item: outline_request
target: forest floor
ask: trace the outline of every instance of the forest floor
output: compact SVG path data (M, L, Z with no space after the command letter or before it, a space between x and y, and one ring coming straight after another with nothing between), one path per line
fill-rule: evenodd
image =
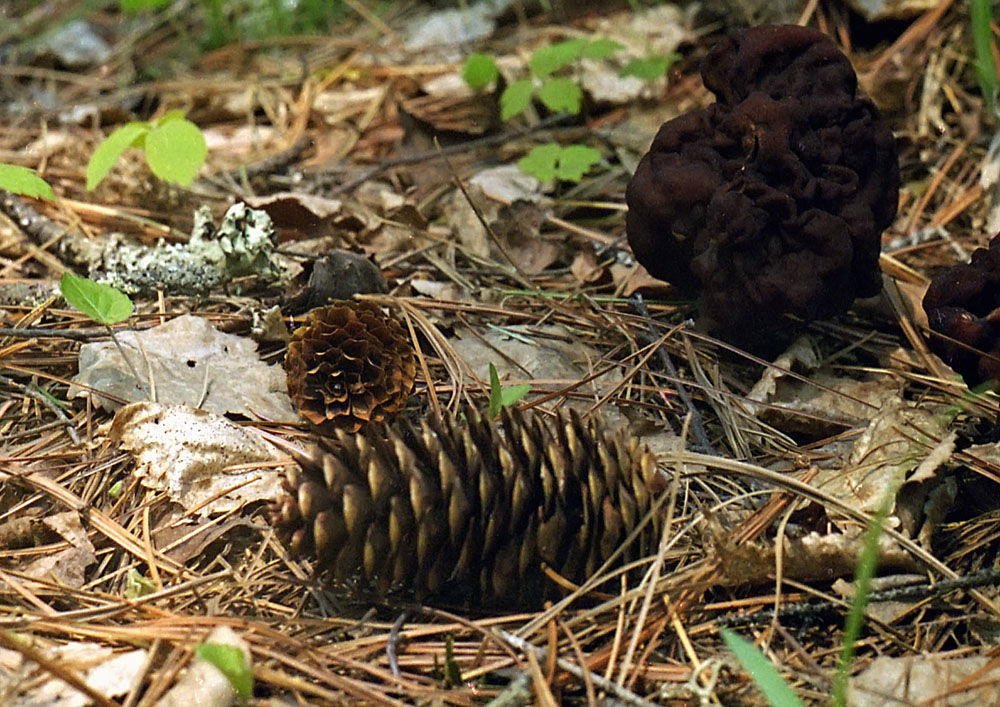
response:
M929 348L928 323L919 303L931 277L989 242L1000 162L989 150L997 124L979 94L968 5L949 1L908 19L868 23L837 0L793 4L781 20L809 25L834 37L897 137L901 174L898 216L882 237L883 292L833 320L812 322L782 352L762 358L719 340L698 325L697 305L638 267L625 240L625 187L661 123L714 100L700 81L699 64L716 40L749 19L663 4L517 3L497 15L415 2L346 1L326 32L288 36L244 26L218 48L207 48L206 3L179 1L154 11L126 14L114 3L7 0L0 36L0 162L36 169L57 194L54 202L5 196L0 212L0 705L228 704L232 694L189 684L208 646L231 642L251 663L253 704L763 704L758 687L721 638L725 627L755 642L804 703L830 702L866 530L887 494L895 493L850 672L849 704L997 704L1000 694L995 657L1000 615L994 558L1000 549L1000 401L992 391L970 390ZM294 557L276 535L269 509L294 452L315 435L284 391L288 332L302 324L309 304L355 294L391 314L415 349L415 385L400 415L414 421L507 403L554 424L556 410L569 409L650 446L666 484L653 509L660 537L632 569L577 585L546 567L547 599L495 606L475 598L364 590L357 578L316 578L314 557ZM168 252L188 259L196 209L207 206L217 224L235 202L267 211L276 229L266 261L214 281L143 287L135 269L152 272ZM208 158L189 187L159 180L138 149L126 150L95 189L87 190L88 162L104 138L130 121L153 120L180 109L205 137ZM501 86L528 77L536 50L581 37L619 43L555 71L583 91L579 115L550 114L536 96L521 115L501 121ZM67 270L83 276L117 272L136 309L114 329L139 355L139 397L105 329L60 297L59 280ZM541 181L516 166L534 147L586 146L583 165ZM503 78L475 91L461 77L473 51L493 56ZM670 56L665 76L624 80L623 65ZM502 388L491 392L491 364Z

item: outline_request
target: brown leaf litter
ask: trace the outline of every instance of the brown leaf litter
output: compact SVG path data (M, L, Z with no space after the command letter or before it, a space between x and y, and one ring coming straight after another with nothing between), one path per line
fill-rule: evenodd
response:
M883 296L859 303L846 315L806 326L804 339L772 363L711 338L690 321L696 305L639 269L624 243L624 186L660 123L711 101L697 78L699 62L724 29L713 18L667 4L601 10L596 3L518 3L483 22L476 48L494 55L509 77L522 77L531 50L563 39L612 35L630 56L678 50L684 57L662 81L626 86L599 61L580 65L588 98L577 121L535 114L514 124L495 124L496 93L469 95L456 80L469 49L406 43L431 31L429 3L394 2L378 17L358 0L338 26L325 35L235 43L191 61L180 54L201 27L195 13L123 27L113 7L86 17L110 45L101 62L73 68L19 40L60 25L68 5L16 0L11 27L0 27L6 57L1 72L0 160L36 168L61 197L56 204L0 199L0 614L0 701L154 705L197 671L193 647L223 628L252 656L256 704L481 704L497 697L505 703L762 704L751 680L725 649L717 629L728 622L758 642L806 702L825 702L842 639L845 597L865 526L886 489L900 489L881 545L885 581L906 581L909 594L877 593L854 666L853 700L862 705L875 688L911 700L962 692L989 701L997 683L989 660L1000 619L992 568L1000 543L996 395L970 392L928 348L918 302L932 274L988 242L994 195L989 144L998 122L986 114L971 66L972 47L966 6L948 0L908 19L869 26L839 1L772 3L769 10L833 36L897 136L902 170L898 216L882 239ZM358 299L399 319L399 334L413 345L414 392L398 415L412 422L431 415L460 424L488 410L490 362L498 368L502 386L530 385L519 412L553 425L572 411L652 448L662 482L630 566L577 576L555 561L530 566L551 602L489 610L468 598L368 590L352 571L333 582L316 581L316 562L290 556L268 519L268 491L312 434L282 396L283 327L297 328L301 312L281 308L335 250L377 267ZM151 293L117 334L159 399L136 403L147 423L127 445L101 427L133 396L100 381L126 375L110 352L87 374L85 351L109 347L106 332L63 304L53 284L77 254L113 238L148 247L185 241L198 205L219 221L234 200L269 207L280 228L273 249L287 279L277 282L242 272L197 297ZM85 161L99 141L125 120L150 117L180 107L209 137L210 158L191 191L163 185L129 152L95 193L84 192ZM551 140L600 148L605 163L578 183L534 183L509 168L535 144ZM567 489L536 498L562 504ZM175 329L193 320L202 332Z

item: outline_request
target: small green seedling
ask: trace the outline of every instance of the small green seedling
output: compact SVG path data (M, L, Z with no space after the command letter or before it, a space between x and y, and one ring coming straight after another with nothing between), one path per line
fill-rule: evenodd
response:
M584 57L598 59L607 58L624 47L613 40L605 39L588 40L575 39L556 43L536 50L529 59L529 67L536 80L525 79L533 89L537 82L537 96L544 106L554 112L566 112L573 115L578 114L582 107L583 93L578 81L568 77L555 74ZM527 110L534 92L520 87L505 101L501 95L501 117L506 121ZM507 88L512 89L519 81Z
M133 600L156 592L156 585L152 580L146 577L135 568L131 568L126 576L126 582L124 592L125 598Z
M518 165L522 171L544 181L555 179L577 182L595 165L601 161L602 157L600 150L584 145L573 145L563 146L557 143L547 143L536 147L518 161Z
M489 364L490 384L489 417L494 420L504 407L509 407L514 405L530 391L530 385L525 384L506 387L501 387L498 374L495 366L492 362Z
M250 664L244 652L239 647L225 644L204 642L197 645L195 651L198 657L213 665L224 674L236 692L241 701L248 702L253 693L253 676Z
M764 695L772 707L801 707L802 703L768 658L751 642L731 630L723 629L721 633L723 639L727 646L736 656L745 670L749 673L754 682Z
M445 639L444 683L446 687L457 687L462 685L461 669L454 657L454 640L452 634L446 634Z
M583 92L577 79L558 74L581 58L607 59L624 47L617 42L608 38L574 39L548 45L535 51L528 60L531 76L509 83L499 97L501 120L507 121L525 112L535 96L550 111L578 115L582 108ZM561 146L557 143L546 143L535 148L517 163L523 171L545 181L557 178L564 181L579 182L592 167L600 162L601 154L596 149L580 145ZM468 57L463 68L463 77L472 88L480 90L495 82L500 74L496 61L487 54L475 53ZM672 63L680 58L680 54L673 53L668 55L653 55L631 61L621 69L621 76L634 76L650 81L665 75Z
M665 75L674 63L683 57L677 53L664 54L657 54L635 59L624 66L620 71L620 76L633 76L648 81L657 79Z
M533 53L529 60L529 67L533 76L511 82L500 95L501 120L507 121L526 111L536 93L539 99L550 111L577 114L581 111L583 94L578 82L572 78L554 75L582 57L595 58L608 58L623 46L609 39L602 38L593 40L577 39L560 42L540 48ZM468 84L475 89L483 89L499 77L499 69L493 57L480 53L469 55L463 69L463 76Z
M593 40L573 39L545 46L535 51L528 60L532 77L511 82L500 95L501 119L507 121L526 111L536 93L543 105L555 112L563 111L575 115L581 111L583 94L579 84L574 78L556 75L581 58L607 59L624 47L608 37ZM653 80L666 74L672 64L681 58L678 53L656 54L633 60L621 68L621 76L634 76L646 80ZM463 76L469 85L478 90L490 85L499 75L499 68L493 58L480 52L469 56L463 69Z
M26 167L0 163L0 189L9 191L19 195L43 199L54 202L54 195L50 185L37 175L35 171Z
M480 53L473 53L467 58L463 70L463 78L469 86L477 90L485 88L499 77L499 70L496 63L493 58L488 55Z
M91 190L96 188L127 149L133 147L144 150L147 162L152 172L160 179L186 187L190 185L207 156L206 142L199 128L185 118L183 111L170 111L155 121L138 121L127 123L113 132L100 144L91 157L86 169L86 189Z
M136 380L145 392L145 387L140 376L118 340L111 326L128 319L133 311L133 304L128 296L111 286L66 272L62 277L60 284L61 293L68 303L95 321L105 325L113 341Z

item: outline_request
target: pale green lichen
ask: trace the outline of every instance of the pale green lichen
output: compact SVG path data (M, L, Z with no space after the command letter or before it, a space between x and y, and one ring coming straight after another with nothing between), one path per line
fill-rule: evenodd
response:
M162 290L165 294L198 294L222 287L235 278L255 276L268 283L278 280L281 274L279 267L272 260L275 239L273 225L267 213L239 203L230 207L218 229L214 226L210 210L206 207L199 208L195 215L191 239L185 244L159 244L154 247L126 244L112 237L98 262L91 268L95 278L133 296L150 295Z

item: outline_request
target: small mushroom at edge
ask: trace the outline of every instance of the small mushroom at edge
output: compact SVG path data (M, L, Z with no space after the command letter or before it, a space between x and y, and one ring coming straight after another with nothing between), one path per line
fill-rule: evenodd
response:
M929 338L930 348L963 377L968 386L972 387L991 379L1000 380L1000 234L991 240L988 248L978 248L973 252L970 263L949 267L935 275L923 299L923 307L933 334Z

